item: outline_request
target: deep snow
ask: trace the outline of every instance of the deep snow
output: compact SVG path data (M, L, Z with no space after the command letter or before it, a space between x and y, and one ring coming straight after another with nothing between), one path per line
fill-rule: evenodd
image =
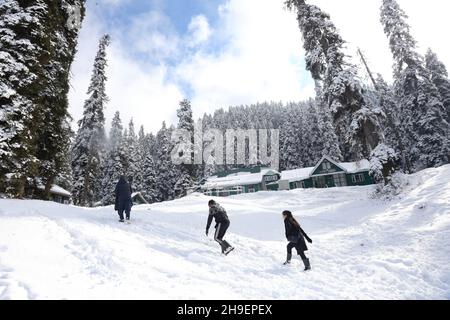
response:
M411 184L397 200L387 202L370 198L375 187L362 187L261 193L216 199L227 209L232 223L226 239L237 249L227 257L221 256L219 245L204 235L207 213L207 197L197 194L176 201L133 207L132 225L119 224L112 207L87 209L39 201L0 200L0 299L299 299L450 299L450 166L424 171L408 178ZM285 256L284 226L280 214L286 209L292 210L313 241L307 254L311 259L313 271L304 274L301 260L295 259L290 267L281 266Z

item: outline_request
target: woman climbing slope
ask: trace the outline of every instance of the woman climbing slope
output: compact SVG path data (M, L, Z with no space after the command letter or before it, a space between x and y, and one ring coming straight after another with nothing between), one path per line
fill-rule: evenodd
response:
M308 250L305 239L310 243L312 243L312 241L300 226L296 219L295 219L290 211L285 211L282 213L285 225L286 237L289 242L287 246L287 257L286 261L284 265L290 264L292 257L292 249L295 248L298 255L300 255L305 266L305 271L311 270L310 261L306 256L304 252Z

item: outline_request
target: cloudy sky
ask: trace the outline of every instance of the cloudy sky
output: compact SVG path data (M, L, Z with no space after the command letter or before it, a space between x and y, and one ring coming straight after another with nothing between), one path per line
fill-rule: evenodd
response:
M108 50L107 90L110 100L105 111L108 127L115 111L120 110L124 124L133 118L136 126L144 125L146 131L156 132L161 126L162 121L175 124L178 102L184 98L191 99L195 116L200 117L205 112L210 113L219 108L268 101L296 101L314 96L313 85L309 75L304 69L304 55L300 34L294 14L283 9L283 0L88 0L87 15L81 32L76 59L72 67L70 102L70 111L74 119L74 130L81 115L99 39L103 33L110 33L113 42ZM329 13L348 44L348 53L355 54L357 46L363 50L373 71L380 73L390 81L392 62L386 39L379 21L379 7L382 0L309 0ZM409 15L413 33L419 44L419 51L424 52L430 46L450 68L450 46L446 34L450 27L450 22L447 16L450 6L449 1L435 0L422 1L416 0L399 0L400 4Z

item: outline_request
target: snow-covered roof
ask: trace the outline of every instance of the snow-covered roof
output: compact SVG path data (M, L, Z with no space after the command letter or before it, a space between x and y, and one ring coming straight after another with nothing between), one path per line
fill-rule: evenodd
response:
M71 197L71 193L68 191L57 185L52 185L51 190L50 188L50 193L64 196L69 197ZM44 190L45 188L45 186L41 185L40 184L37 188L41 190Z
M300 169L289 170L281 172L281 181L287 181L291 182L304 180L310 178L311 174L314 172L317 167L302 168ZM367 160L361 160L357 162L346 162L342 163L338 162L333 162L339 166L343 169L348 173L355 173L363 171L366 171L370 170L370 162ZM320 160L319 164L322 162Z
M304 168L291 170L283 171L281 174L281 180L286 181L286 180L291 182L301 180L308 179L314 168L312 167L308 167L310 168Z
M272 172L275 174L281 174L277 171L272 169L262 169L261 172L255 173L245 173L241 172L229 175L225 177L220 177L220 178L216 176L210 177L202 187L202 188L206 189L219 188L224 188L234 186L241 186L257 184L262 182L264 176Z
M139 198L143 201L143 202L148 203L148 202L142 194L141 192L135 192L133 193L132 193L131 197L132 199Z
M361 160L357 162L355 162L339 163L340 166L344 168L345 168L348 173L356 173L362 171L366 171L370 170L370 162L367 160Z

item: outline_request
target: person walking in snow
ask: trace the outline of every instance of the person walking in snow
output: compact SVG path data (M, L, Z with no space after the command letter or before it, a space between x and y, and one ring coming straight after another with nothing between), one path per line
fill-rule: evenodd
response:
M286 261L284 265L290 264L292 257L292 249L295 248L298 255L300 255L305 267L304 271L311 270L310 261L306 256L304 252L308 250L305 239L310 243L312 243L312 241L300 226L300 225L294 217L290 211L285 211L282 213L285 225L285 231L286 237L289 242L287 246L287 257Z
M119 222L124 222L124 217L123 213L125 212L126 216L126 220L129 221L130 219L131 208L132 204L132 200L131 196L132 194L132 190L130 185L127 181L125 176L121 175L115 189L115 210L118 211L119 217L120 218Z
M216 231L215 230L214 240L220 244L222 250L222 254L228 255L228 254L235 249L225 240L223 238L226 232L230 225L230 221L226 212L225 209L213 200L210 200L208 204L209 208L209 212L206 229L206 235L208 236L210 227L214 217L216 225L215 227Z

